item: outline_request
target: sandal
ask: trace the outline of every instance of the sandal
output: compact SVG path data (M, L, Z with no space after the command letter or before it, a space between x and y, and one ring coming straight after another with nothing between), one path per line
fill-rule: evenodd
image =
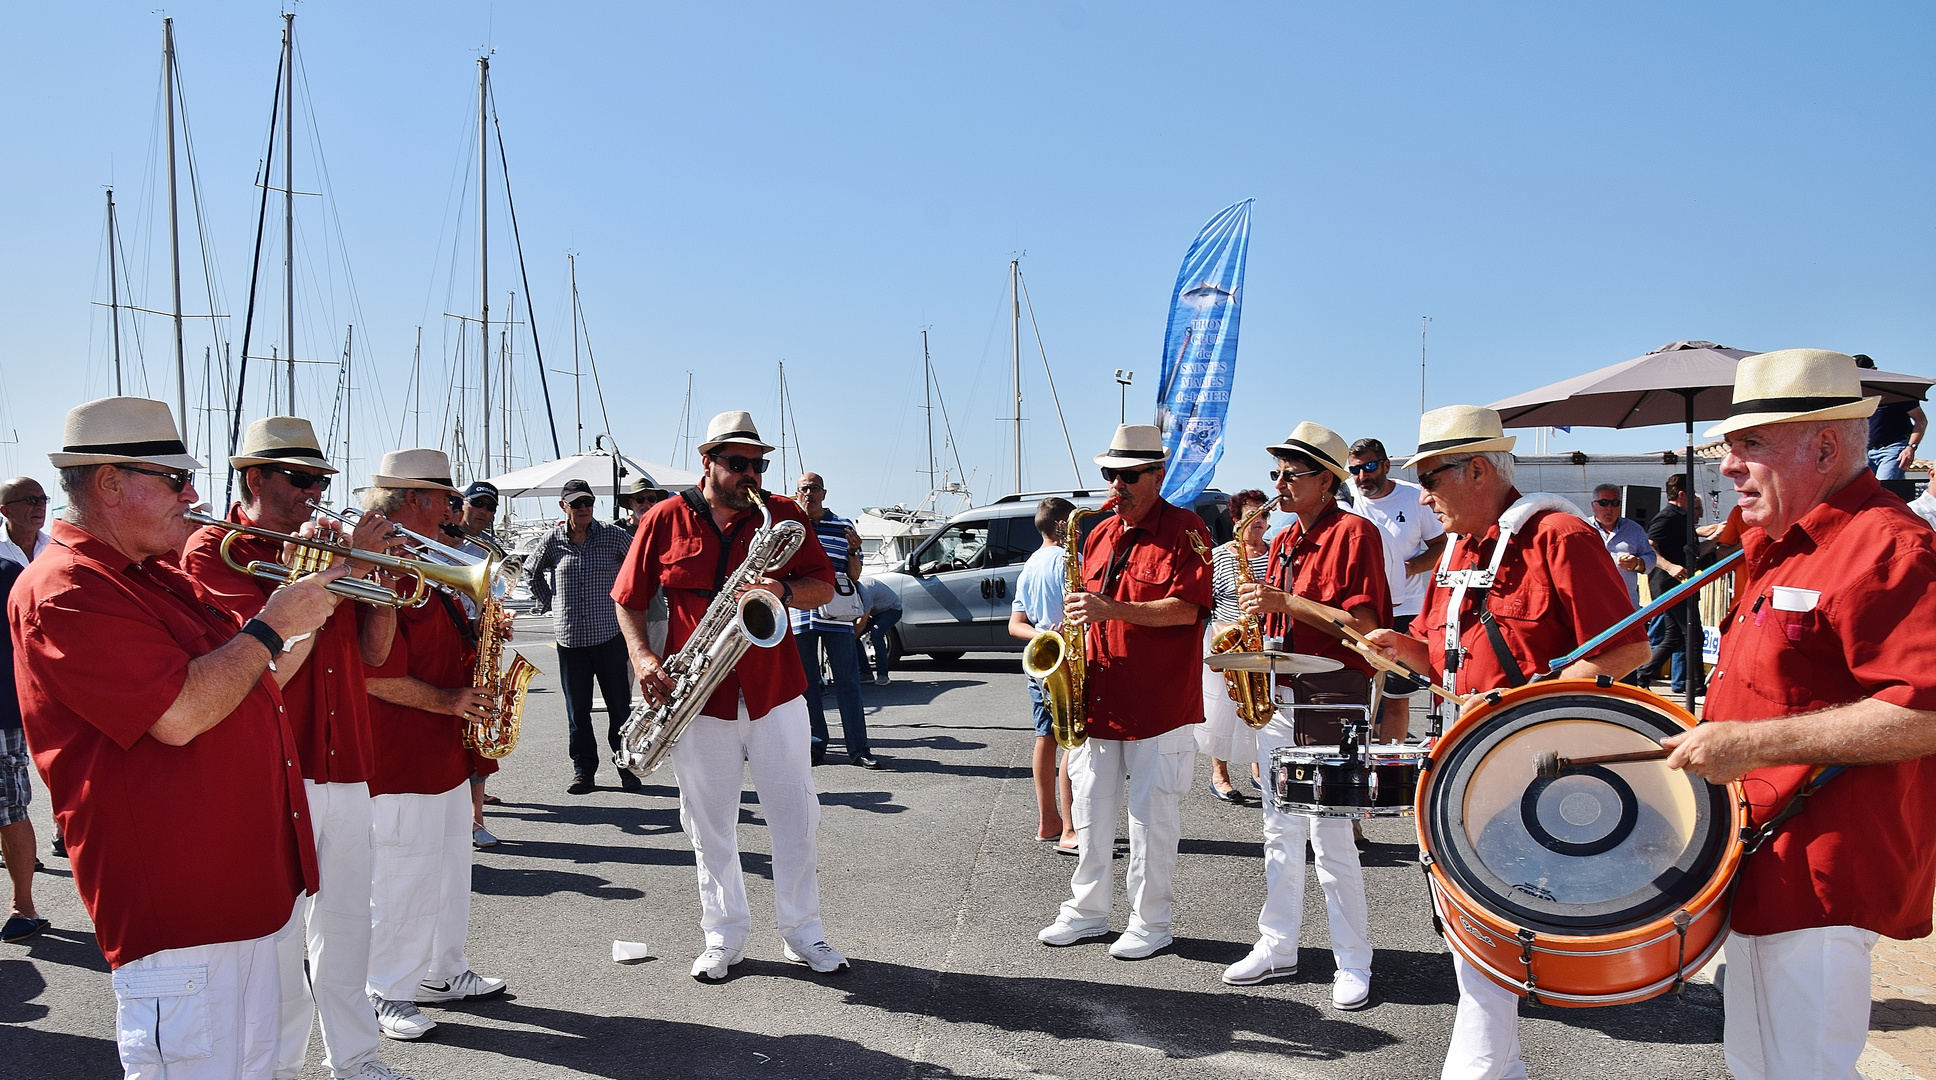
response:
M39 934L51 925L50 919L42 917L33 917L15 914L11 916L0 930L0 940L9 943L24 941Z

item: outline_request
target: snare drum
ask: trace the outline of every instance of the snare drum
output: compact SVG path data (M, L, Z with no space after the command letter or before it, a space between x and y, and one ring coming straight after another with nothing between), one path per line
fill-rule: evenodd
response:
M1631 1003L1667 992L1706 963L1726 939L1732 880L1741 855L1741 813L1735 792L1654 761L1584 766L1548 780L1537 776L1533 759L1544 751L1570 758L1652 749L1661 739L1693 728L1693 717L1669 701L1636 688L1591 680L1556 680L1489 695L1436 744L1417 790L1418 830L1436 912L1449 944L1489 978L1520 995L1555 1005L1578 1007Z
M1369 747L1369 761L1336 746L1282 746L1270 752L1270 791L1274 807L1283 812L1316 817L1356 818L1410 816L1414 811L1415 790L1426 751L1416 746L1375 744Z

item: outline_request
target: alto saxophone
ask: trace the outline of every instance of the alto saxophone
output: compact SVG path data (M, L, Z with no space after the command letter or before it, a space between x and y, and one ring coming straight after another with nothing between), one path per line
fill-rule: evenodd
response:
M1031 638L1023 653L1024 673L1042 682L1055 743L1066 750L1080 747L1086 740L1086 626L1072 624L1065 619L1059 630L1043 630ZM1064 526L1065 564L1065 593L1084 592L1079 545L1081 518L1106 511L1113 505L1113 499L1094 511L1077 508L1071 511Z
M673 745L751 645L770 649L785 639L790 623L784 604L766 590L740 590L789 560L806 539L802 523L788 519L775 524L764 496L756 489L748 491L763 520L750 542L746 559L727 577L684 646L664 663L663 672L674 683L671 692L657 705L636 705L620 731L621 745L614 755L614 764L644 778L660 767Z
M472 684L487 691L487 707L480 718L467 722L464 734L465 745L485 757L499 760L514 751L520 735L520 720L529 685L539 670L516 651L509 669L500 671L502 651L513 617L494 596L482 604L478 627L478 656Z
M1275 711L1271 690L1271 678L1268 673L1225 670L1228 695L1236 703L1238 716L1251 729L1261 729L1268 724ZM1225 628L1213 637L1210 647L1211 655L1235 651L1262 651L1264 647L1260 619L1245 611L1234 625ZM1255 582L1249 559L1244 552L1244 534L1254 519L1270 509L1275 500L1269 500L1246 515L1237 527L1234 543L1238 586Z

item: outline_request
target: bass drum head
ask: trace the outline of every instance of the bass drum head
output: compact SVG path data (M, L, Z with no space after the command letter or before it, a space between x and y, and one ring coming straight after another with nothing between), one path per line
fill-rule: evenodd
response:
M1732 821L1728 790L1656 761L1584 766L1548 780L1535 775L1534 759L1547 751L1571 758L1654 749L1662 738L1688 730L1684 712L1632 695L1542 694L1516 704L1507 698L1496 713L1474 711L1470 726L1462 724L1433 762L1421 825L1440 872L1481 905L1539 933L1561 935L1607 934L1643 925L1688 902L1707 884L1726 857Z

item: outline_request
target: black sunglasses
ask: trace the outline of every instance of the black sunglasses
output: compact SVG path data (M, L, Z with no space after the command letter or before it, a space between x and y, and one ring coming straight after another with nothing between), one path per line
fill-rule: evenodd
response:
M180 495L192 480L193 473L185 471L163 471L140 468L126 464L117 464L115 467L123 471L137 473L162 479L176 493Z
M498 508L497 502L483 501L468 501L467 505L473 508L483 509L490 513L494 514Z
M1127 469L1119 469L1107 467L1100 468L1101 475L1105 482L1113 482L1120 478L1127 484L1136 484L1145 476L1162 467L1158 464Z
M1269 480L1275 482L1281 479L1288 481L1299 478L1318 475L1327 470L1317 469L1299 472L1286 469L1284 470L1273 470L1268 473Z
M311 473L279 466L267 465L259 465L258 469L283 475L293 487L299 490L308 490L313 487L326 488L331 484L331 477L326 474Z
M1437 475L1451 469L1461 468L1473 459L1468 458L1460 461L1446 464L1419 474L1417 480L1422 489L1427 492L1434 492L1438 484Z
M43 495L41 496L25 496L10 500L0 505L13 505L21 503L26 503L36 507L49 505L50 497Z
M1597 499L1593 501L1593 505L1604 507L1611 507L1618 508L1621 504L1621 500L1617 499Z
M595 504L595 498L588 496L573 500L567 504L570 509L591 509Z
M765 457L749 457L737 455L728 455L710 454L709 457L723 465L732 473L737 474L745 472L750 468L757 475L764 475L770 463Z
M802 494L814 492L823 492L827 489L820 485L814 485L812 486L802 486L798 488L798 492Z
M1388 464L1389 458L1377 461L1347 466L1349 472L1354 475L1358 475L1379 470Z

